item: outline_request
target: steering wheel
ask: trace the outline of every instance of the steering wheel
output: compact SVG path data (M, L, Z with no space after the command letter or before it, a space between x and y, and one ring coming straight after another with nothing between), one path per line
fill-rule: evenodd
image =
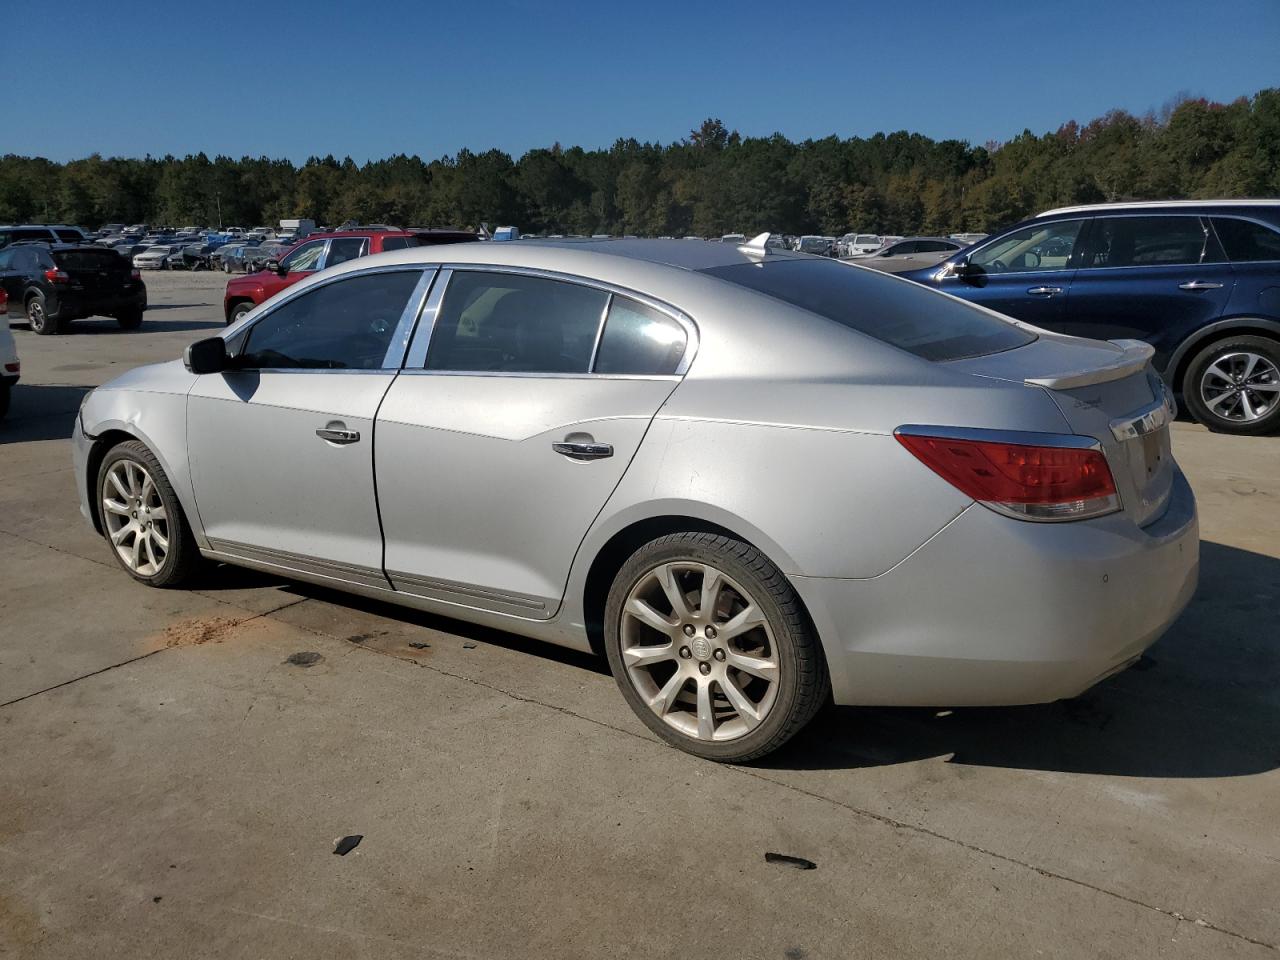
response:
M988 266L991 272L1005 272L1009 269L1006 264L1001 260L997 259L990 262Z

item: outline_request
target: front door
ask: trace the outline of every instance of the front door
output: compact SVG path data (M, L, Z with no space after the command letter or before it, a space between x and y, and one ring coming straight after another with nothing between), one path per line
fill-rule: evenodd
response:
M551 618L559 605L573 558L586 532L620 480L657 411L678 383L691 342L691 327L683 319L636 298L569 281L497 271L471 270L441 273L422 322L438 303L429 345L416 339L404 372L392 386L378 415L376 462L387 575L398 590L443 602L534 619Z
M1062 328L1064 333L1100 339L1132 338L1144 340L1156 347L1155 367L1163 369L1172 351L1193 331L1222 316L1235 283L1235 275L1207 221L1194 215L1108 215L1095 218L1085 241Z
M1085 219L1050 221L1025 227L997 238L969 254L969 271L963 276L946 276L939 284L943 291L1024 321L1052 330L1060 330L1066 304L1071 291L1077 244Z
M271 309L233 339L234 370L200 377L188 398L188 449L198 514L212 548L223 553L353 582L387 586L381 571L382 542L373 477L374 418L403 358L405 332L419 298L412 296L423 278L421 269L382 269L311 286Z

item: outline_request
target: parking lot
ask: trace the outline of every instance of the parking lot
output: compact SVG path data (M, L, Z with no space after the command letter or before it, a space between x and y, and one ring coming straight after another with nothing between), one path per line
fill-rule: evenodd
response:
M1201 590L1187 613L1138 665L1073 701L1035 707L980 710L830 709L795 741L758 767L717 766L661 745L629 711L602 662L519 638L233 568L212 569L192 591L157 591L131 582L78 513L67 436L84 391L136 365L179 357L185 343L221 328L221 274L148 274L151 307L139 333L122 333L113 320L79 321L68 336L40 337L15 329L24 372L0 440L0 957L418 957L633 956L811 957L1265 957L1280 949L1280 629L1280 439L1216 436L1189 422L1175 424L1174 450L1200 498L1202 545ZM816 870L765 861L766 852L807 859ZM348 856L333 856L336 839L364 838Z

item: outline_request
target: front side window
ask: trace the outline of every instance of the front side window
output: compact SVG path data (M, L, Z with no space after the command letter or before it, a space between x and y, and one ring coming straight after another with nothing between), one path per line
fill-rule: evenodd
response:
M368 240L364 238L336 238L331 240L328 254L325 262L326 268L364 256L368 247Z
M317 268L324 249L325 241L319 240L301 245L285 258L280 264L287 272L315 271Z
M416 270L358 275L313 288L268 313L251 327L235 365L242 369L380 369L401 316L422 273Z
M1071 259L1084 220L1070 220L1037 224L1017 230L974 252L969 259L970 266L978 268L977 273L998 274L1040 271L1066 270Z
M463 372L552 373L587 373L608 294L593 288L556 280L503 273L458 271L453 274L434 326L426 360L426 369Z
M1258 223L1231 217L1213 217L1213 226L1229 260L1233 262L1253 262L1280 261L1280 232Z
M1221 262L1222 258L1216 243L1200 218L1196 216L1153 216L1149 217L1100 217L1095 220L1087 251L1081 263L1082 268L1099 267L1127 267L1195 264Z
M686 348L687 336L685 329L674 319L661 312L623 296L613 296L598 350L594 370L598 374L633 375L672 375L678 369Z

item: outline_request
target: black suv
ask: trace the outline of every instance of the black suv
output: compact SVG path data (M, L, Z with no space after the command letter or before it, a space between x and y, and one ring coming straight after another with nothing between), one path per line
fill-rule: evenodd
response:
M56 244L18 243L0 250L0 282L8 296L11 318L23 310L34 333L45 335L65 332L71 320L97 315L114 316L123 330L138 329L147 305L147 292L139 274L125 258L111 250L83 244Z

